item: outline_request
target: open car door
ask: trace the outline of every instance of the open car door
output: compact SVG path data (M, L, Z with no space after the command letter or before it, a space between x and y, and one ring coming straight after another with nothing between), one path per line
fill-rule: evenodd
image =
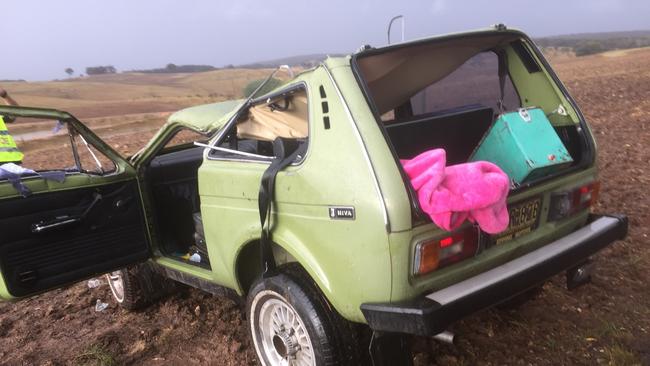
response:
M36 294L146 260L150 254L143 206L134 168L122 157L70 114L54 110L2 106L0 115L11 118L17 118L19 122L8 127L26 155L21 165L0 165L0 300L9 300ZM26 125L37 126L41 132L13 133Z

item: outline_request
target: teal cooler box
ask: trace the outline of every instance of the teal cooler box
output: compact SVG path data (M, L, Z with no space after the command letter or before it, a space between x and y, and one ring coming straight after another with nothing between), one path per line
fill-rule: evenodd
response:
M531 108L505 113L498 117L470 158L470 161L489 161L500 167L509 177L514 186L545 176L570 165L573 160L549 121L543 111L538 108Z

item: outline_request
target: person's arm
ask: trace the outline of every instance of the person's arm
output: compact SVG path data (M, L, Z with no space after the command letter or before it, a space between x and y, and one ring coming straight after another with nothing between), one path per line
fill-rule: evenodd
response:
M13 106L17 106L18 104L8 93L6 90L1 87L0 88L0 98L2 98L5 102L7 104Z

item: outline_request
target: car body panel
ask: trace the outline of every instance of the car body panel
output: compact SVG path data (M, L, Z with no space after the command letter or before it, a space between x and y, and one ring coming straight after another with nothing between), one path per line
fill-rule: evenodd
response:
M278 173L276 184L276 201L272 239L304 267L332 303L345 316L360 322L363 318L358 306L365 300L390 297L390 259L380 197L373 187L375 183L364 158L364 149L355 136L353 121L349 120L334 88L324 70L317 69L312 72L303 74L294 81L308 83L309 115L309 148L303 161ZM240 288L236 275L237 256L243 246L260 237L260 222L257 201L261 176L269 164L262 162L213 160L208 158L199 169L199 189L201 197L201 208L210 258L218 262L213 267L216 283L235 288L241 294L245 289ZM356 216L354 220L331 220L328 209L333 206L355 207ZM325 130L318 88L323 85L329 107L330 128ZM346 170L339 170L343 161ZM349 170L356 174L345 174Z
M397 232L411 229L411 211L407 191L402 180L394 177L400 177L399 169L382 133L378 126L353 74L350 65L349 58L329 58L325 63L341 93L343 98L342 102L349 108L352 120L358 130L369 160L372 165L383 199L387 217L387 225L386 229L390 232Z
M546 111L554 111L561 105L565 108L567 115L565 116L557 113L549 114L548 117L554 126L570 125L579 123L579 119L574 109L559 88L553 82L548 70L542 67L540 72L530 74L526 69L523 63L517 56L512 48L508 48L506 51L508 55L509 65L508 63L510 77L517 88L523 107L538 107ZM530 55L535 58L538 65L542 65L541 61L531 49ZM547 93L543 91L551 87L556 93Z

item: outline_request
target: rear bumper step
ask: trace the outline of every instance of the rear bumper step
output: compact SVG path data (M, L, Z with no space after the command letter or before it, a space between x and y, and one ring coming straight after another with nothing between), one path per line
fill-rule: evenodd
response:
M369 325L373 330L380 331L432 336L444 331L450 324L470 314L502 302L543 282L552 276L586 261L589 257L613 242L622 239L627 235L628 221L625 215L606 215L602 216L592 215L589 222L585 227L529 253L497 267L443 289L425 295L418 299L405 303L362 304L361 309Z

